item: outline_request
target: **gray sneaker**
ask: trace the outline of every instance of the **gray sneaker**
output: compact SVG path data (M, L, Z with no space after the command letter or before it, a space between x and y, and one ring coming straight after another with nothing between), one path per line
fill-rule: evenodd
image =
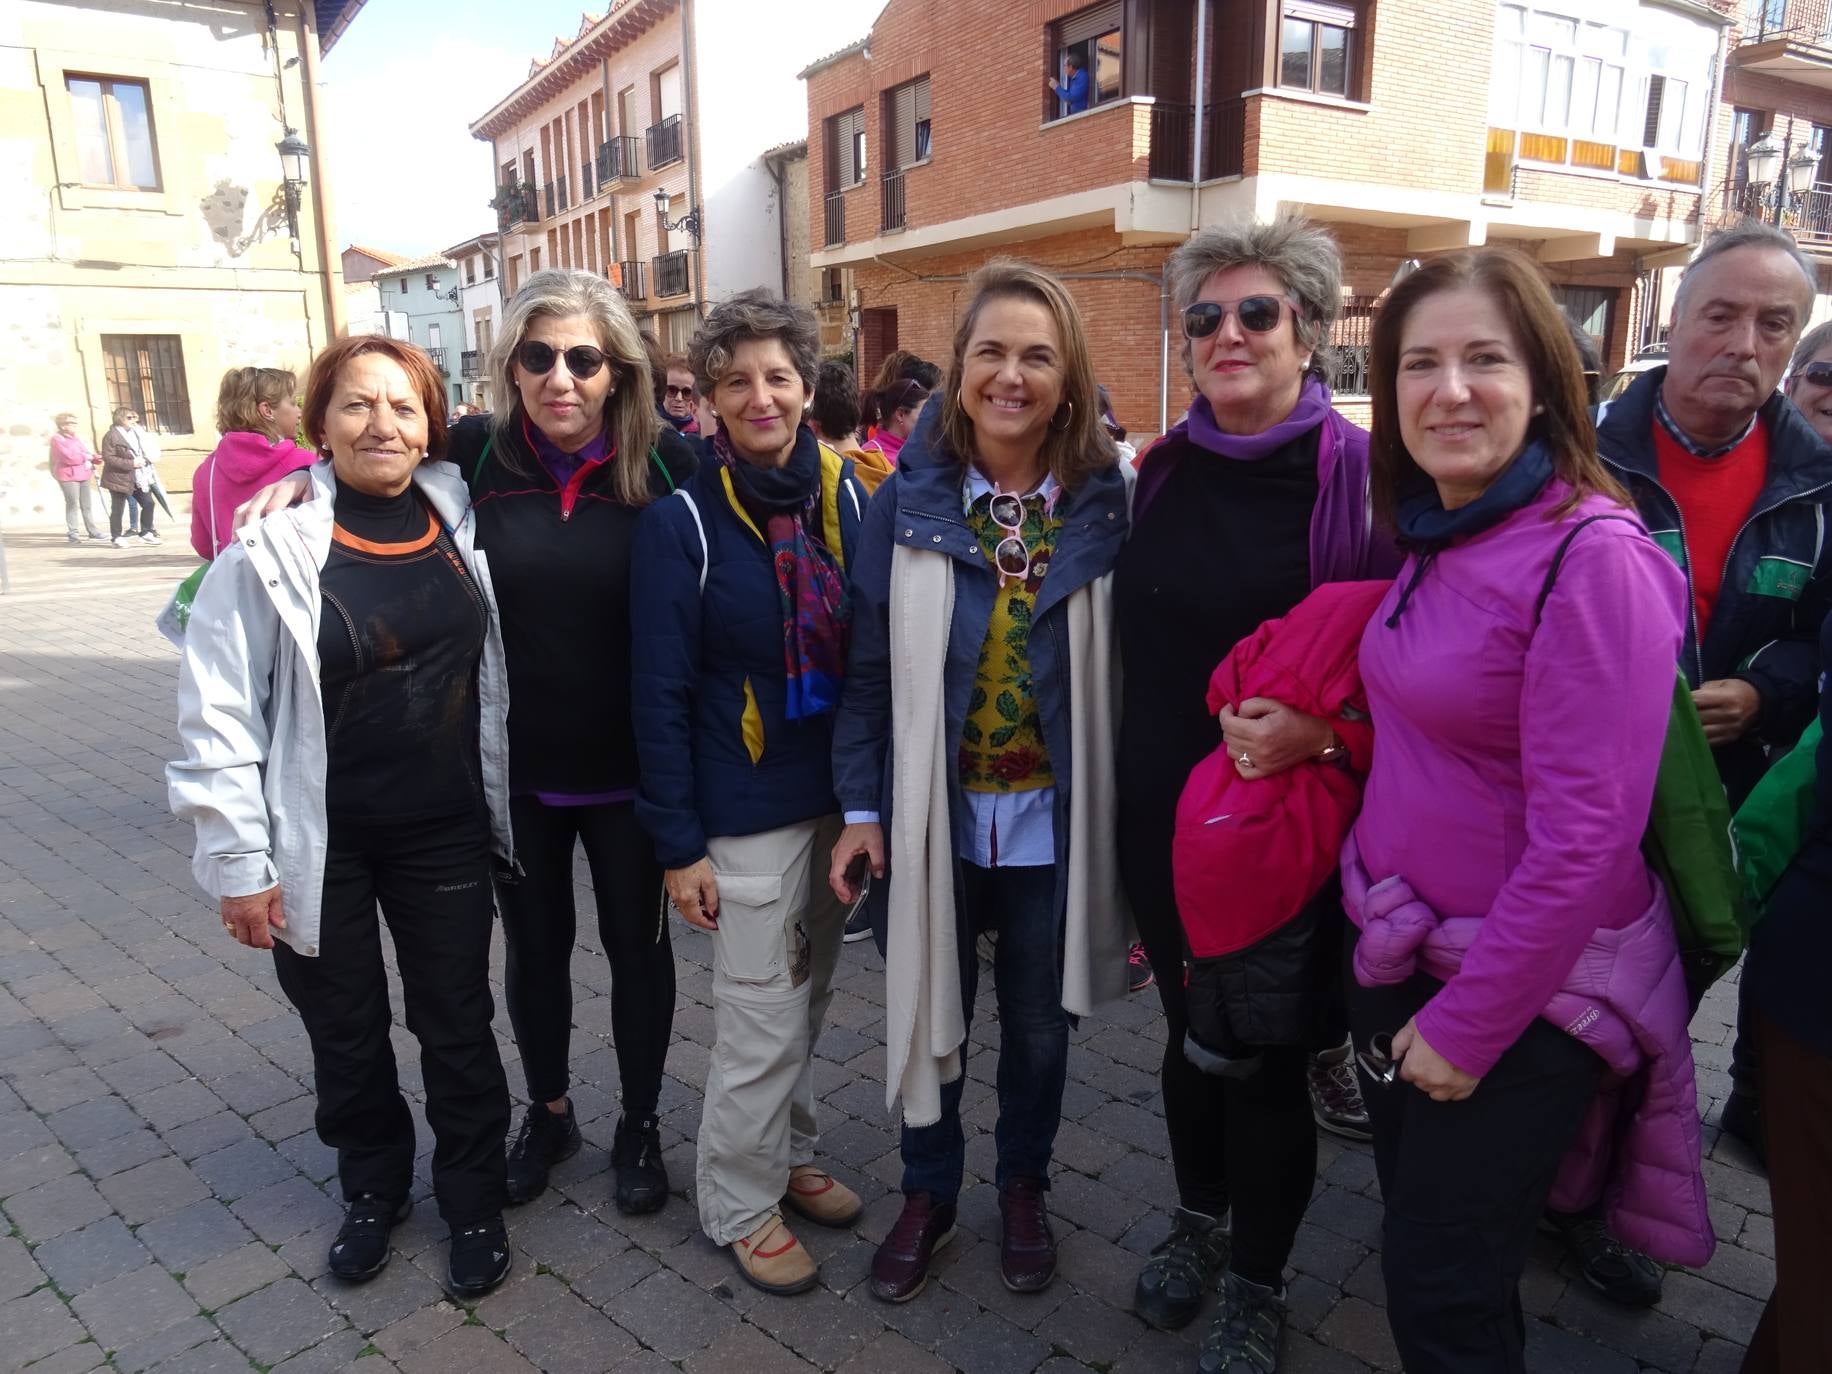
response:
M1372 1140L1368 1113L1362 1096L1350 1045L1345 1043L1343 1047L1311 1056L1307 1071L1309 1091L1315 1119L1319 1127L1343 1138L1364 1141Z

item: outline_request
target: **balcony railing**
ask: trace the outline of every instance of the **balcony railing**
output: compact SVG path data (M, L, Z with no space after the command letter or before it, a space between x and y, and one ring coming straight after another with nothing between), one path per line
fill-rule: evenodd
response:
M595 165L593 159L587 157L582 163L580 170L581 180L581 203L588 201L598 192L594 182Z
M646 134L648 167L651 171L681 159L683 155L683 128L681 116L677 114L668 117L647 129Z
M689 290L688 254L685 249L657 256L652 260L655 295L659 298L686 295Z
M545 204L547 217L552 218L557 212L555 181L549 180L543 186Z
M881 183L882 199L881 229L885 231L899 230L905 227L906 217L904 172L900 168L886 171L883 175Z
M571 179L570 174L558 178L556 183L557 191L558 208L563 211L569 208Z
M464 380L474 380L484 376L483 350L463 350L461 354L461 375Z
M443 347L428 347L424 350L441 374L449 375L447 363L447 350Z
M527 183L517 182L499 187L495 203L499 229L506 230L538 216L533 187Z
M644 264L639 260L627 260L619 263L622 291L627 300L642 300L646 298Z
M824 246L832 246L844 244L846 231L844 193L839 191L827 192L824 200L825 222Z
M596 157L597 174L601 189L610 183L639 174L638 139L633 136L618 136L600 144Z
M1152 106L1149 175L1152 179L1189 182L1194 158L1195 107L1161 102ZM1203 107L1202 167L1200 177L1204 180L1241 174L1244 166L1245 100L1232 99Z
M1819 182L1803 193L1782 193L1779 224L1802 244L1823 250L1832 247L1832 183ZM1777 195L1773 183L1731 182L1722 183L1710 201L1711 229L1729 227L1745 219L1757 219L1770 224L1777 223Z

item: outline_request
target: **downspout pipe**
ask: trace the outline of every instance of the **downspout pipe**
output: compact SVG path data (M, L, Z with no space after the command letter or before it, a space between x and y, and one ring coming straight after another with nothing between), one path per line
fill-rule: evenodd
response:
M782 296L785 301L793 299L790 293L790 258L787 229L786 162L779 157L765 157L765 162L775 184L779 234L779 258Z
M682 50L682 113L690 122L688 137L684 140L688 175L688 195L690 208L700 211L701 231L695 238L694 302L696 317L704 318L705 235L706 231L705 209L698 185L696 150L700 136L699 111L694 95L694 28L692 20L692 0L681 0Z
M1191 182L1190 225L1192 232L1200 227L1200 189L1202 180L1206 74L1207 0L1196 0L1196 38L1193 141Z
M614 111L611 86L609 61L607 57L601 59L601 81L604 99L603 134L607 145L612 136L611 129ZM612 191L609 196L609 215L611 223L610 241L612 262L619 263L623 262L619 240L620 227L616 193ZM608 278L610 274L608 263L604 275Z
M327 142L321 116L321 103L318 98L319 80L319 51L312 4L301 4L299 8L299 27L301 50L301 81L310 145L314 149L317 174L312 181L314 235L318 251L327 329L331 338L342 338L347 331L341 287L341 265L332 248L332 229L325 173Z

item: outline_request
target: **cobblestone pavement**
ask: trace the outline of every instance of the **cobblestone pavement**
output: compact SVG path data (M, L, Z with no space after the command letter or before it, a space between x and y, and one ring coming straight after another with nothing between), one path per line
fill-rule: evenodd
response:
M1154 994L1137 995L1075 1032L1051 1204L1061 1246L1061 1277L1042 1295L1012 1296L998 1282L993 1140L996 1013L980 1006L964 1106L971 1136L960 1235L921 1297L899 1308L873 1301L864 1283L871 1253L898 1209L896 1137L883 1103L882 965L869 944L846 947L816 1065L827 1158L869 1204L854 1231L800 1230L822 1265L821 1287L791 1300L759 1295L699 1233L688 1185L712 1027L708 937L676 925L680 996L662 1104L667 1163L678 1194L659 1214L624 1219L611 1204L606 1155L617 1113L606 965L587 937L576 958L575 1100L588 1144L542 1199L509 1215L516 1267L503 1289L471 1306L442 1293L445 1234L426 1195L424 1127L417 1209L395 1233L395 1262L371 1284L347 1287L325 1277L324 1254L340 1215L330 1153L315 1139L307 1044L264 956L229 943L188 876L191 832L166 814L161 769L170 752L174 652L152 631L152 616L192 561L176 537L159 551L65 546L60 532L11 535L12 595L0 597L0 1208L0 1368L76 1374L98 1367L141 1370L571 1371L965 1371L1000 1374L1190 1370L1201 1321L1177 1336L1150 1331L1127 1310L1140 1259L1165 1232L1173 1187L1153 1073L1163 1038ZM1717 1138L1735 990L1718 988L1695 1023L1717 1255L1702 1273L1671 1272L1658 1308L1631 1314L1596 1299L1543 1240L1524 1282L1532 1369L1566 1374L1734 1372L1774 1276L1767 1186L1733 1142ZM1294 1253L1287 1370L1308 1374L1397 1368L1383 1313L1378 1192L1368 1150L1323 1137L1316 1195ZM419 1090L414 1042L397 1027L396 1047L408 1091ZM499 991L497 1028L512 1084L519 1079Z

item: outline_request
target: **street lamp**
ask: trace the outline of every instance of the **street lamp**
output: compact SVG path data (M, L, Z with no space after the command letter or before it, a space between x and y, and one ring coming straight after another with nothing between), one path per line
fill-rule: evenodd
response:
M1806 194L1813 186L1820 158L1810 147L1804 146L1788 159L1786 166L1787 187L1790 194L1797 197Z
M310 154L310 148L294 129L287 127L284 138L275 146L282 165L284 195L290 235L294 239L299 238L298 214L302 201L302 194L307 178L307 170Z
M673 232L684 229L690 233L695 244L699 243L701 232L700 214L698 208L690 208L679 221L670 222L668 218L669 194L665 189L657 188L653 196L654 201L664 232Z
M1775 182L1784 155L1781 145L1775 141L1772 132L1765 132L1758 140L1747 146L1746 153L1748 178L1750 182L1766 186Z

